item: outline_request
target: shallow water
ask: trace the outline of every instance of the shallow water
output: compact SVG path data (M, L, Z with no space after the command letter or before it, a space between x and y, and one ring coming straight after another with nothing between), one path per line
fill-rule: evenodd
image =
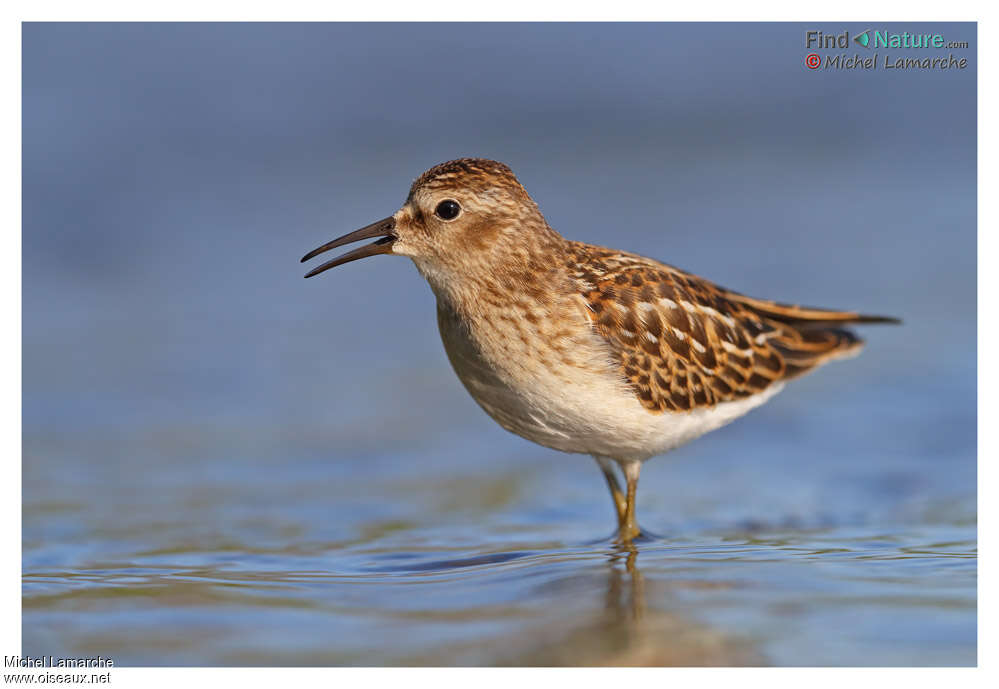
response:
M343 665L561 664L628 665L804 665L829 664L946 665L975 663L975 546L973 530L966 525L927 525L897 533L860 526L805 530L781 528L711 530L641 543L633 554L604 545L529 541L532 529L510 525L491 535L468 529L437 528L432 534L398 523L384 523L350 543L302 543L268 549L232 542L178 552L176 547L73 568L35 566L25 577L26 654L47 649L71 656L111 653L118 664Z
M611 507L598 471L589 459L537 452L533 462L497 457L492 467L487 442L479 450L424 466L396 455L330 462L319 458L263 462L249 458L133 467L115 480L63 467L76 478L41 501L25 501L24 600L24 653L78 655L109 654L122 665L674 664L893 665L975 664L976 642L976 542L974 510L944 483L928 499L929 480L916 474L907 481L885 466L858 477L833 465L744 467L738 458L691 457L648 464L640 495L641 522L654 534L626 552L610 543ZM749 422L718 445L730 448L752 430ZM35 483L48 478L28 475L26 497Z
M363 25L51 25L26 25L24 39L23 654L61 656L110 655L117 665L374 665L481 664L974 665L977 630L975 68L945 73L813 73L801 66L804 25L437 26ZM471 153L510 162L551 222L567 236L651 255L756 296L902 316L904 327L865 328L866 351L792 383L771 402L725 428L644 466L639 492L639 521L652 535L630 552L613 547L611 501L593 460L545 450L502 431L476 407L448 367L436 330L432 295L407 260L382 256L303 281L298 258L315 245L395 211L413 177L435 162ZM973 25L945 25L947 40L976 41Z

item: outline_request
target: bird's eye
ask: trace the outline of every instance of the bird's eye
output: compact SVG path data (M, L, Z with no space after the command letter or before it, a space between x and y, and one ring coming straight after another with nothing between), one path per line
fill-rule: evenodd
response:
M440 218L444 220L451 220L457 217L461 209L458 203L452 200L445 200L438 204L435 210L435 214Z

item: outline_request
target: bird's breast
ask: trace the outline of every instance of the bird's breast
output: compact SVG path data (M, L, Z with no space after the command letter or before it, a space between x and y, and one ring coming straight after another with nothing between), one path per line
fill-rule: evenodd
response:
M568 452L591 453L621 451L620 433L629 434L628 425L646 422L649 415L613 367L606 346L592 331L583 313L571 305L560 313L545 313L527 314L515 308L471 317L461 315L444 300L438 299L438 320L443 344L453 368L467 390L482 408L505 429L545 446Z

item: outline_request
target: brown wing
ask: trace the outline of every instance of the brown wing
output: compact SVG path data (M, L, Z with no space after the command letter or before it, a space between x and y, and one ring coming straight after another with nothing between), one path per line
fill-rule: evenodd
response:
M851 354L863 346L859 337L840 326L851 323L898 322L893 319L858 314L807 308L754 299L723 289L704 279L643 257L577 244L569 266L587 304L593 328L608 342L624 377L631 384L643 405L653 411L684 411L748 397L779 381L796 377L829 360Z

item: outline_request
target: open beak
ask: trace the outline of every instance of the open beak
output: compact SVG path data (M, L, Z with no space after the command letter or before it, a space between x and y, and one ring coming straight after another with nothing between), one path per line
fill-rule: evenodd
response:
M395 223L394 218L390 216L365 227L333 240L315 249L304 256L300 262L304 262L331 249L372 237L381 237L377 241L363 246L340 256L317 267L306 274L306 279L336 266L373 255L392 253L392 246L398 236L394 233Z

